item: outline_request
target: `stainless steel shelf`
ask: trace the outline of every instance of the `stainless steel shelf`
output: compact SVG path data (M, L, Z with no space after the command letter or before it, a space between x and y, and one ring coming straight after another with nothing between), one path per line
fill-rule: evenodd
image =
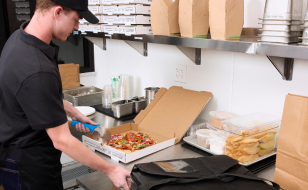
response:
M166 36L144 35L139 35L127 36L123 34L119 34L95 33L89 32L84 35L90 40L94 38L100 38L104 39L99 45L102 49L106 50L106 39L112 39L125 41L136 49L143 48L143 53L140 49L138 52L147 57L147 43L151 43L177 46L185 54L195 63L198 65L201 63L201 56L200 49L206 49L235 52L259 55L266 55L281 75L284 80L292 80L293 66L294 59L308 59L308 46L306 46L295 44L267 43L269 42L259 42L260 38L258 35L260 32L258 28L243 28L242 35L240 41L229 41L206 39L191 38ZM137 42L133 46L127 41L142 42L139 47ZM275 59L277 57L283 59Z

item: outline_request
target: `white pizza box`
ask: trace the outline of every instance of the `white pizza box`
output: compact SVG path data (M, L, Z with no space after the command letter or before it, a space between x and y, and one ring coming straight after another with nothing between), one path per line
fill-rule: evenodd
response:
M126 133L132 131L138 131L147 134L157 142L156 144L141 150L130 153L126 153L105 145L100 144L98 141L93 140L92 134L82 136L83 143L94 151L98 151L107 155L113 159L124 163L128 163L153 153L174 145L180 141L188 129L201 112L205 107L212 96L212 93L203 91L199 92L185 89L181 87L174 86L167 90L166 88L162 88L156 93L153 101L149 104L147 108L139 113L134 120L135 123L130 123L119 126L113 128L109 128L109 130L112 135L120 133Z
M104 28L104 32L110 34L125 34L124 30L122 33L120 30L119 26L115 25L111 26L109 25L105 25Z
M129 35L144 34L151 34L153 33L152 30L151 26L119 26L119 29L120 33L124 33L126 35L131 36Z
M152 4L152 0L100 0L100 4L103 5L119 4L139 4L150 5Z
M88 5L99 5L100 4L100 0L88 0Z
M129 25L139 25L137 24L144 25L150 25L151 23L151 18L150 16L138 15L132 15L114 16L110 16L102 15L101 18L101 23L104 23L110 25L116 25L120 24Z
M93 13L95 16L95 14L99 14L99 10L100 6L88 6L89 11Z
M82 32L92 32L94 33L103 32L101 29L101 25L99 24L79 24L79 28L78 30Z
M111 15L123 14L124 15L132 15L137 14L146 15L150 15L150 6L140 5L102 5L104 6L99 6L99 12L100 14Z

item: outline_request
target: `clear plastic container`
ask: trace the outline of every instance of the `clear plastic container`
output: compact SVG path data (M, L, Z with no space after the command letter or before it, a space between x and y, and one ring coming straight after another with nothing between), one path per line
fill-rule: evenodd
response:
M208 141L211 136L210 134L212 130L206 129L200 129L196 131L197 137L197 141L198 145L199 145L203 147L209 149L210 147L210 143L209 145Z
M234 118L240 116L238 115L230 112L222 111L211 111L212 112L209 112L210 117L211 115L211 122L210 120L211 125L217 128L222 129L223 129L223 127L221 123L219 122L229 119Z
M194 122L189 128L185 134L184 137L189 136L196 135L196 131L198 131L200 129L206 129L206 120L202 119L199 119L199 118L194 121Z
M256 160L271 153L276 149L281 120L279 117L261 113L251 114L252 115L243 116L227 120L220 122L223 124L224 130L231 134L226 138L226 155L235 159L239 161L240 163L247 164Z

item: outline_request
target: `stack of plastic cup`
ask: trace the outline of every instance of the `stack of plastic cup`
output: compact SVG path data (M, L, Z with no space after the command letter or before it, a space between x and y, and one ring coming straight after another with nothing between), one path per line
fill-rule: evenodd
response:
M128 100L129 98L129 76L127 75L121 75L120 80L118 92L118 99L121 100Z
M111 108L112 100L113 98L112 89L111 85L106 85L104 86L103 99L103 108Z

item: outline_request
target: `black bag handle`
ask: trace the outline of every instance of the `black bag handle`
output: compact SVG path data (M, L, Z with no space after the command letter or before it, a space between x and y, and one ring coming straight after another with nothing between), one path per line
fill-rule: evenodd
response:
M197 179L191 179L175 178L171 178L155 181L149 182L141 185L136 189L139 190L148 190L153 187L159 185L171 183L191 183L204 180L213 179L218 179L230 176L238 177L250 180L263 181L267 181L271 183L272 183L273 186L272 186L267 183L266 184L271 188L274 190L280 190L280 186L278 184L267 179L251 176L241 175L235 174L226 173L217 175L212 175L205 177L204 177Z

